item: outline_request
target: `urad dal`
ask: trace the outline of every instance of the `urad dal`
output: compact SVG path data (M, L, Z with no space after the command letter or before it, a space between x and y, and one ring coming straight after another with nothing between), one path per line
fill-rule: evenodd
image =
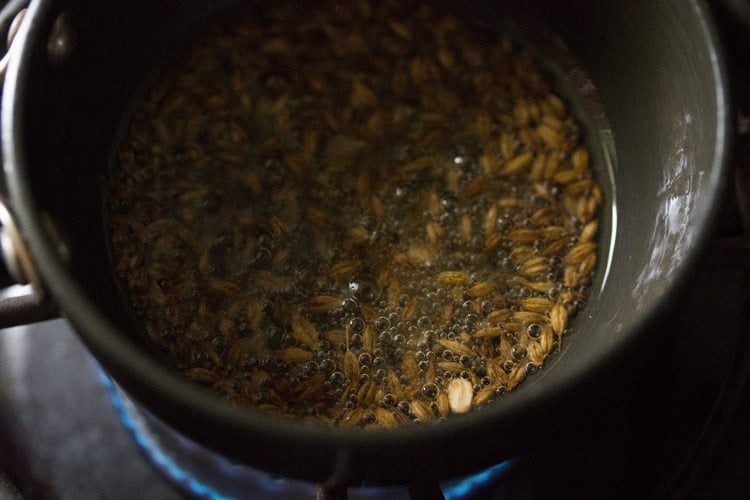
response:
M558 349L569 328L569 319L582 307L597 259L597 215L603 194L592 174L589 154L566 104L527 52L500 35L474 31L457 18L411 2L355 2L256 11L209 31L162 75L157 84L140 100L118 152L107 187L108 227L115 270L137 321L157 348L186 376L236 404L341 426L374 428L437 420L487 403L513 389Z

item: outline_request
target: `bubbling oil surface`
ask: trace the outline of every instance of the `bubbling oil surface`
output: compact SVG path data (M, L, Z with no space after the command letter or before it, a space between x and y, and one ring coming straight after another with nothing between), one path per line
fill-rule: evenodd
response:
M354 2L349 5L308 7L310 11L279 7L261 16L254 14L215 29L184 54L141 101L117 157L107 191L110 242L117 275L137 319L155 345L190 379L207 385L235 404L336 425L378 427L436 420L485 404L516 386L558 348L572 315L583 305L596 261L597 211L603 199L575 121L529 55L504 38L479 36L461 21L420 4Z

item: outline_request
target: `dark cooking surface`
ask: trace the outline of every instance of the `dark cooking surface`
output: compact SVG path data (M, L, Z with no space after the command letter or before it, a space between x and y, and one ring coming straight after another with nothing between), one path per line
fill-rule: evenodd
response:
M625 389L613 388L612 406L539 450L527 453L493 490L495 498L546 497L554 495L652 494L663 489L672 475L681 467L704 424L739 341L742 288L741 273L729 269L706 268L681 315L670 324L675 333L657 352L658 361L627 384ZM58 320L0 332L0 467L27 498L179 498L183 496L154 471L119 422L95 363L63 320ZM750 470L750 397L746 396L727 440L722 441L718 458L688 477L696 483L689 490L698 496L739 496L750 491L750 479L744 471ZM704 449L699 455L710 456Z
M495 406L479 416L447 423L445 429L423 429L394 453L391 441L338 433L323 436L260 419L238 422L225 407L197 396L197 389L176 383L165 384L166 369L158 369L146 352L132 343L119 294L105 271L108 262L101 234L99 175L112 141L114 124L121 119L122 104L132 91L128 78L137 79L131 69L146 55L137 49L172 26L137 6L164 2L97 2L95 10L86 9L98 23L76 18L78 50L70 64L53 71L44 52L45 29L53 19L29 24L18 39L21 66L13 64L17 93L6 96L5 153L19 175L10 176L12 196L45 280L66 311L82 329L98 357L158 413L203 441L250 460L262 457L267 466L315 478L325 477L342 448L351 450L351 467L339 469L345 477L385 478L427 475L460 470L460 464L487 464L483 450L516 451L533 437L548 439L548 411L525 412L529 408L557 408L558 398L547 396L562 387L566 394L587 392L592 371L603 374L595 380L611 384L602 365L636 355L650 337L638 327L661 307L664 293L685 280L663 282L673 270L679 276L683 258L693 251L692 243L702 240L720 169L712 153L720 153L723 125L722 98L708 81L721 85L711 43L699 36L683 47L680 42L691 33L707 33L698 8L685 9L683 2L658 2L625 9L607 2L576 3L577 8L588 7L579 24L557 15L563 39L572 31L580 35L570 40L572 54L580 54L581 66L590 69L617 138L617 157L632 175L618 176L618 232L625 236L618 240L609 278L620 286L609 286L591 302L593 320L579 325L577 341L566 343L565 357L580 354L577 362L554 362L537 378L535 390L508 395L506 412ZM67 244L71 263L64 265L43 221L47 212ZM40 19L33 13L55 15L55 10L30 10L29 21ZM679 182L670 182L673 165L680 166ZM154 28L133 38L132 26ZM599 324L615 324L606 335L600 335ZM677 48L684 48L689 57L675 57ZM243 436L251 436L242 447L234 446ZM595 78L618 69L608 80ZM583 36L590 26L593 38ZM622 17L625 23L606 22ZM25 45L29 34L36 42Z
M679 469L689 471L675 483L697 498L746 498L750 492L750 392L747 388L734 416L718 421L732 425L717 446L702 446L695 455L708 458L705 464L695 460L683 469L691 448L698 440L738 346L741 332L739 318L746 307L741 273L735 269L704 269L694 293L671 325L674 330L657 352L656 361L621 388L612 387L611 407L550 442L545 448L527 453L493 490L495 498L603 497L651 497L662 491ZM64 322L59 320L0 332L0 498L5 498L3 475L7 475L26 498L180 498L184 496L154 471L120 423L93 360ZM711 426L708 434L714 436L717 426Z

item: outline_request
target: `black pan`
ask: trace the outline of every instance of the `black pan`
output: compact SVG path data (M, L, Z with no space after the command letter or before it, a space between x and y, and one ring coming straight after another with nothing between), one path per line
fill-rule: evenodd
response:
M680 335L659 319L681 306L680 294L698 264L711 231L727 175L730 130L727 88L722 52L709 6L698 0L615 2L471 2L461 5L461 13L492 28L509 19L557 64L550 68L566 79L594 147L596 169L607 195L601 244L603 253L590 298L561 351L519 388L480 411L449 418L443 423L375 431L312 428L230 406L159 361L134 330L109 270L103 226L102 181L117 130L140 83L181 38L199 33L199 23L225 5L215 0L91 1L36 0L31 3L16 41L5 83L2 107L2 147L12 209L45 288L103 367L131 396L164 421L190 437L234 459L268 471L329 484L404 483L465 473L487 466L544 440L562 427L578 426L585 433L585 410L607 404L614 382L636 368L663 335Z

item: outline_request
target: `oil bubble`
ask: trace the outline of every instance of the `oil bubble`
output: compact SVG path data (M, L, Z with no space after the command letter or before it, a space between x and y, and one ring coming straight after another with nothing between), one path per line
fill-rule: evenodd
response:
M303 369L303 373L307 376L311 376L320 373L321 369L320 365L316 361L312 360L305 363Z
M417 326L422 329L424 330L430 327L431 323L431 322L430 318L426 316L421 316L417 321Z
M359 317L354 317L349 322L349 326L352 332L359 334L363 332L365 327L365 321Z
M351 335L350 343L352 347L357 348L361 347L363 342L363 336L358 333L356 333Z
M387 330L391 327L391 322L385 316L381 316L375 320L375 331L379 333L381 333Z
M332 385L337 386L341 385L345 382L346 378L343 372L339 371L333 371L329 377L329 379Z
M438 388L436 384L430 382L423 385L421 389L422 395L426 397L431 399L436 397L438 393Z
M527 351L526 347L520 344L517 344L512 347L511 351L514 358L519 360L525 358L527 355Z
M467 314L465 318L464 319L464 324L468 327L470 328L475 326L480 320L479 316L475 314Z
M539 338L541 334L543 329L542 328L539 324L533 323L529 325L528 324L527 331L528 335L532 338Z

